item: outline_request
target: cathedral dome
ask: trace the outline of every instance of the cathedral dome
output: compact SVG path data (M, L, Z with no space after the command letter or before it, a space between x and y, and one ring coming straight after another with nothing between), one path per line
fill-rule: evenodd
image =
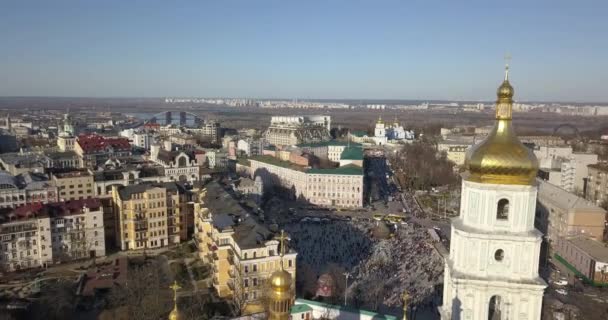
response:
M512 126L512 99L514 91L508 80L508 66L504 81L497 91L498 99L496 109L496 119L494 127L486 139L471 148L467 153L465 160L465 170L464 179L470 181L484 183L502 184L529 185L534 184L539 165L534 153L520 142Z
M171 320L179 320L184 319L186 318L182 317L178 309L176 308L174 308L169 315L168 319Z
M287 292L291 289L292 281L290 273L283 269L276 271L272 273L269 279L270 284L273 291L278 292Z

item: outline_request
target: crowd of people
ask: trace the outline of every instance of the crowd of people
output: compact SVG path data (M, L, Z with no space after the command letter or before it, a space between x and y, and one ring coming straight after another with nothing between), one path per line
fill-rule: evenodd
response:
M348 295L356 305L373 310L401 307L403 303L402 294L407 291L411 305L422 305L432 304L436 297L435 289L442 281L443 261L434 250L426 228L414 224L391 226L392 234L387 238L374 237L377 225L385 222L339 221L332 221L324 223L290 223L284 226L291 238L290 244L298 253L298 267L305 265L312 268L319 277L330 264L339 265L351 274L348 290Z

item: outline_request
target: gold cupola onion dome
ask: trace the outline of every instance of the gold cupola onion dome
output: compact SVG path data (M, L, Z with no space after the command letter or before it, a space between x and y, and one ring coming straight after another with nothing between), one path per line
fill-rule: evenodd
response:
M293 303L292 275L284 269L283 262L285 243L284 231L282 229L280 239L280 254L281 258L280 263L280 270L273 272L269 278L268 306L268 320L288 320L290 317L290 309Z
M377 121L377 124L383 124L384 123L381 117L381 115L380 115Z
M174 281L174 284L169 287L173 290L174 297L173 295L173 297L174 307L170 313L168 317L169 320L182 320L186 318L184 317L183 317L178 309L177 304L177 290L181 289L181 287L176 283L178 282Z
M512 109L514 90L508 79L509 68L507 64L505 71L505 79L497 91L496 117L494 126L490 134L481 142L473 147L467 152L465 160L465 172L462 177L468 181L493 184L528 185L533 185L539 166L538 161L533 152L520 142L512 126Z

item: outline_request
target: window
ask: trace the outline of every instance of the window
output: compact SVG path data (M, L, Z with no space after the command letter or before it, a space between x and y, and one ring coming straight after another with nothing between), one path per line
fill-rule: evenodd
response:
M503 260L504 258L504 251L502 249L498 249L495 253L494 257L496 261L500 261L499 262Z
M288 260L288 267L291 268L292 266L292 260Z
M497 210L497 214L496 216L498 220L506 220L508 219L509 209L509 201L506 199L502 199L498 201Z

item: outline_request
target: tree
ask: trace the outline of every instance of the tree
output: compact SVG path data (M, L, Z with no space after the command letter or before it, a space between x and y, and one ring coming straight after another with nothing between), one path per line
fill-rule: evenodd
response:
M118 308L124 306L126 307L128 318L136 320L153 319L158 319L165 316L172 308L172 299L171 294L168 288L169 284L168 277L160 271L163 270L160 261L156 260L146 262L140 266L129 268L127 280L125 284L119 287L112 289L109 299L111 306Z
M447 159L447 155L444 152L438 153L433 144L421 142L417 142L412 144L406 145L392 157L391 162L394 164L396 176L400 184L404 188L418 190L427 190L433 187L445 185L454 185L459 181L457 176L454 171L455 164Z

